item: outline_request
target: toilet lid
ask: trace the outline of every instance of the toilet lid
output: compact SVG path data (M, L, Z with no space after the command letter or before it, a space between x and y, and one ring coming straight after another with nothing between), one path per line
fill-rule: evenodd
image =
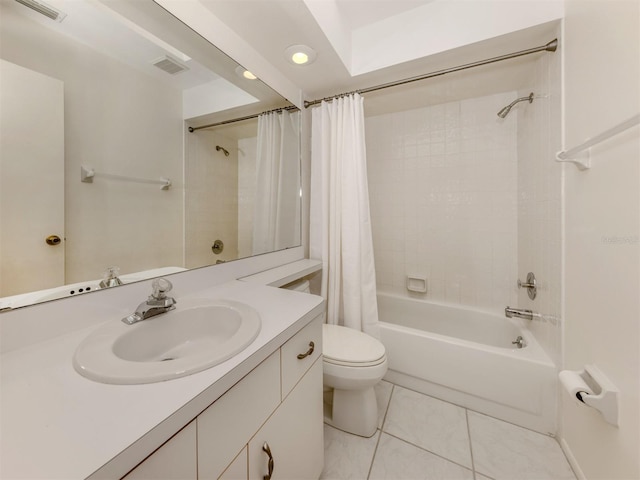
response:
M355 366L369 366L381 363L385 358L385 347L381 342L374 338L357 330L336 325L323 324L323 356L325 361L338 364L352 364Z

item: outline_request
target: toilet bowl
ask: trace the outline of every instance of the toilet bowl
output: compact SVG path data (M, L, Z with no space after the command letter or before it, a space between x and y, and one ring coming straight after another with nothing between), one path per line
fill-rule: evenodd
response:
M357 330L341 326L323 324L323 380L325 391L325 423L346 432L369 438L376 433L378 415L376 398L374 388L387 372L388 364L384 345L376 339ZM284 287L310 294L308 281L302 281Z
M376 398L374 388L387 372L388 364L384 346L377 339L356 330L336 325L323 324L323 380L325 387L332 389L325 398L328 404L325 410L325 422L343 431L370 438L376 432L378 415Z

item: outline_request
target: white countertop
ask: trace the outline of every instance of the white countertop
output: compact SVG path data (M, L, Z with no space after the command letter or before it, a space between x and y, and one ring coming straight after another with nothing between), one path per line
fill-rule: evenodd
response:
M24 478L41 479L119 478L195 417L296 332L323 311L322 298L248 282L233 281L199 293L196 298L222 298L244 302L260 312L262 323L260 334L244 351L223 363L196 374L164 382L140 385L113 385L94 382L79 375L72 366L72 358L78 344L100 324L4 354L1 358L0 422L2 434L0 452L0 479Z

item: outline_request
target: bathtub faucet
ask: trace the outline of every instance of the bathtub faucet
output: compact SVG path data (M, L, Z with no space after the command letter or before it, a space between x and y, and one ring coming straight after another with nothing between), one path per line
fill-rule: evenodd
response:
M505 309L505 313L506 317L510 318L515 317L522 318L528 320L533 320L534 317L540 317L540 314L526 309L518 309L507 306Z

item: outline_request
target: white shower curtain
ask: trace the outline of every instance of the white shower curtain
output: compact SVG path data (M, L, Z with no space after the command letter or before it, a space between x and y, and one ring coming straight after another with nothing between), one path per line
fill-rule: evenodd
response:
M375 269L369 207L364 129L363 99L358 93L322 103L312 111L312 148L310 226L310 257L322 259L323 269L321 294L327 301L327 322L353 328L379 338Z
M290 113L285 110L280 112L272 112L260 115L258 119L257 158L256 171L257 179L253 227L253 241L252 245L253 255L299 245L300 241L300 203L299 120L299 112Z

